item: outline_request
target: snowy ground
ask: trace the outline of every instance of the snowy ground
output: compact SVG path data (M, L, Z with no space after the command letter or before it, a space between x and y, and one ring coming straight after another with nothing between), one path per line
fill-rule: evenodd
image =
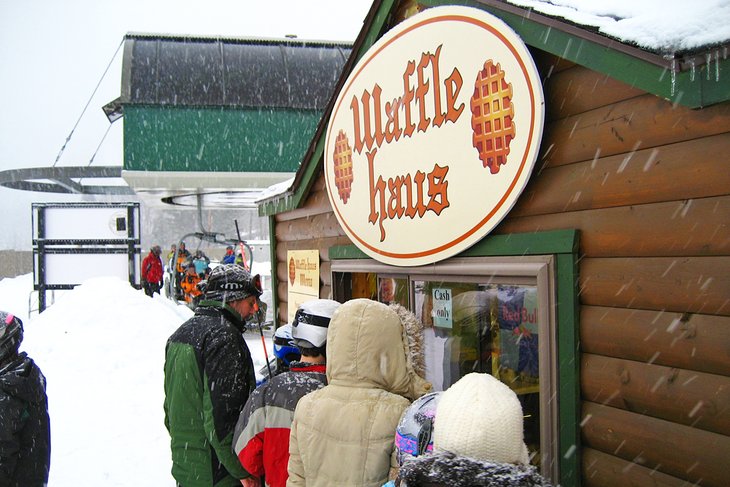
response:
M0 280L0 309L18 315L24 322L25 338L21 348L33 358L46 376L50 415L52 452L49 485L53 487L75 487L84 485L125 486L173 486L168 434L163 423L163 377L164 349L167 338L178 326L192 315L191 310L156 295L152 299L118 278L94 278L70 291L56 292L54 302L42 315L35 312L29 317L29 297L32 291L32 273L17 278ZM252 333L247 339L257 370L265 364L260 335ZM267 337L268 353L271 357L271 339Z

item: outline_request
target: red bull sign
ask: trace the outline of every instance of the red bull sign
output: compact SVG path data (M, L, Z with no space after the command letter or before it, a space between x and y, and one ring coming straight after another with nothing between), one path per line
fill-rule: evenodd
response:
M525 44L504 22L481 10L454 5L429 9L402 22L378 40L353 69L337 99L327 129L324 159L327 190L334 212L349 238L373 259L393 265L412 266L436 262L463 251L487 235L508 213L527 183L536 160L543 129L544 101L539 75Z

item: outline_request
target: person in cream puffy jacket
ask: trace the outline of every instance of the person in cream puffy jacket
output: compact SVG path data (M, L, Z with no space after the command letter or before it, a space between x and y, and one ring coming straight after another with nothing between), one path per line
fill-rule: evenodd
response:
M412 400L430 391L432 385L424 380L422 346L423 326L414 315L400 305L387 305L367 299L355 299L345 303L333 314L327 334L327 386L303 397L298 403L291 428L287 486L344 486L381 487L388 479L390 468L396 466L393 438L399 419Z

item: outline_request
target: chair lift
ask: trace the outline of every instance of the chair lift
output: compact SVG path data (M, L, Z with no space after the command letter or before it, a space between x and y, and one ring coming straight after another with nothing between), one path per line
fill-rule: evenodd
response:
M202 223L202 197L199 193L197 196L197 209L198 225L201 232L194 232L184 235L178 242L172 261L168 264L169 274L168 284L165 289L168 297L173 300L178 301L179 291L179 281L177 278L177 262L179 246L179 242L184 242L186 238L194 237L200 240L224 245L239 246L244 267L249 271L253 263L253 250L247 243L240 238L240 233L237 220L234 220L238 236L236 240L227 238L224 234L216 232L212 232L205 229ZM266 366L260 370L263 375L264 370L267 370L269 380L273 375L272 363L276 359L270 360L267 352L263 330L264 326L263 323L266 312L266 307L264 302L255 315L248 320L245 326L249 329L253 329L258 328L262 343L264 352ZM248 250L249 257L246 260L245 250Z
M165 289L165 293L168 298L175 301L180 301L181 291L179 285L181 276L177 273L177 265L179 244L190 238L195 238L199 240L199 244L205 242L241 248L240 249L244 267L250 270L254 257L252 248L244 241L240 239L240 233L237 239L233 239L226 237L224 233L215 232L205 229L203 225L202 208L202 195L197 194L197 216L199 231L186 234L179 239L172 259L168 264L167 276L168 280L164 285ZM238 225L236 220L236 227L238 231ZM249 254L247 259L246 250Z

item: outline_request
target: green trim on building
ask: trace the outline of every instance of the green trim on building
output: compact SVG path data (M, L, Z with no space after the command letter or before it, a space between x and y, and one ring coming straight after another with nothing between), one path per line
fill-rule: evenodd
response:
M259 205L259 216L270 216L292 210L299 207L303 199L306 197L313 182L318 168L318 164L307 164L299 171L303 171L302 179L303 183L299 185L293 193L284 198L277 198ZM325 139L324 137L320 137L313 152L312 160L319 160L322 156ZM272 232L271 239L273 240L275 236Z
M489 257L510 256L555 255L556 333L557 348L558 440L560 485L564 487L581 487L580 402L579 308L578 279L579 230L556 230L541 232L487 236L478 243L454 257ZM353 245L330 247L328 256L331 260L348 259L369 259L369 256Z
M564 486L580 487L581 483L582 450L580 440L580 425L582 421L580 403L580 364L579 331L580 308L578 282L578 252L570 254L556 254L557 337L558 363L558 429L560 484Z
M308 110L276 109L235 109L219 107L170 107L127 105L124 109L124 171L239 172L296 172L321 118L321 112Z
M276 268L276 264L278 261L276 256L277 248L277 241L275 237L275 228L276 222L274 216L268 216L269 232L269 240L270 260L269 262L274 264L274 266L271 270L271 287L272 303L274 314L273 318L274 324L274 328L278 328L278 316L277 316L279 307L278 288L278 278Z
M337 246L333 246L329 248L328 253L330 260L351 259L368 259L371 257L354 245L339 245Z
M532 233L509 234L503 235L489 235L468 249L461 253L457 257L510 256L558 254L570 254L577 253L579 242L576 230L555 230ZM329 255L331 260L346 259L361 259L370 258L367 254L354 245L330 246Z
M531 233L526 233L488 236L483 239L459 255L461 257L484 256L492 255L505 256L558 254L569 254L578 252L578 239L576 230L556 230Z

